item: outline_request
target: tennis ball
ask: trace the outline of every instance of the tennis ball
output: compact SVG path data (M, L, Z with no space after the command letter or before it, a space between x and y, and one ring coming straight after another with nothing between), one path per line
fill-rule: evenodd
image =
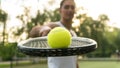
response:
M65 48L69 47L69 46L71 43L71 36L70 32L66 29L62 27L56 27L52 29L48 34L47 39L48 45L52 48Z

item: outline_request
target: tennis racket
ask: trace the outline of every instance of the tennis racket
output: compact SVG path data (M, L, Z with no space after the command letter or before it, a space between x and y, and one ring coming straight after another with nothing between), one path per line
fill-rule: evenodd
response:
M35 38L32 38L22 41L18 43L18 48L20 51L21 52L27 55L33 56L46 57L50 57L63 56L67 56L80 55L88 53L93 51L97 48L97 44L96 41L93 40L93 39L82 37L72 37L72 42L70 46L71 47L65 48L50 48L47 42L47 37L39 37Z

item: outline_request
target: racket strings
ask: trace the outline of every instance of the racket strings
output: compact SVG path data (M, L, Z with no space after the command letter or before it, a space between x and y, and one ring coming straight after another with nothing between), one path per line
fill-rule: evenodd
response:
M91 44L92 43L80 40L74 39L76 40L72 40L73 42L72 41L71 47L76 47L83 46Z
M43 41L39 41L39 44L38 44L40 48L48 48L48 45L46 41L45 40Z
M36 48L49 48L49 47L46 40L31 40L33 41L29 41L29 42L24 44L24 46ZM75 39L77 40L71 40L74 42L72 42L70 47L75 47L84 46L92 43L84 41L82 41Z
M35 48L49 48L49 47L46 40L34 40L30 41L24 44L24 46Z
M27 47L38 48L42 49L46 48L44 49L49 48L50 48L47 42L47 39L45 38L41 38L43 39L39 39L29 40L25 43L22 45ZM71 45L69 46L73 48L76 47L78 47L87 46L93 43L94 42L90 40L85 38L80 38L82 39L77 38L73 38L72 41Z

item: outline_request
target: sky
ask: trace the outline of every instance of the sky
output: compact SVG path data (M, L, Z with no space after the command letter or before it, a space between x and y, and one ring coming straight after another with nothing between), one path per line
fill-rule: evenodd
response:
M30 14L33 16L35 16L35 14L38 8L40 10L46 8L48 9L46 10L53 10L54 8L58 8L59 6L59 4L61 0L54 0L56 2L54 3L50 6L49 4L48 6L48 2L51 2L51 4L53 0L4 0L0 0L0 5L1 3L0 7L9 14L8 20L7 23L7 28L9 32L9 28L14 27L20 27L21 24L22 26L22 22L20 22L17 18L16 20L16 16L21 14L25 11L23 11L23 6L31 7L32 10ZM119 0L75 0L77 8L81 7L85 7L83 8L87 9L87 11L88 15L94 18L94 19L98 19L96 18L101 14L106 14L109 18L110 20L109 25L111 25L111 26L120 28L120 22L119 24L120 18L119 20L120 16L120 10L119 5L120 7ZM2 28L0 23L0 31L2 31ZM13 41L12 36L12 32L11 34L11 38L9 40L10 42L12 38ZM24 34L20 37L25 37L25 34ZM10 36L10 33L9 34Z
M100 14L104 14L108 15L108 18L109 16L111 22L109 23L112 25L120 28L119 24L120 25L119 21L120 21L119 17L120 19L120 9L119 7L120 5L118 1L120 0L75 0L76 2L77 8L81 7L82 5L85 9L89 10L87 11L90 16L94 18L97 18ZM49 7L48 9L51 9L59 7L59 4L61 0L55 0L55 2L50 8L49 5L47 5L48 1L51 2L53 1L51 0L52 1L48 0L34 0L35 1L31 0L1 0L1 5L3 9L9 13L9 19L8 27L12 27L10 26L9 25L18 26L21 24L17 22L19 21L16 19L15 20L16 15L21 14L22 14L23 10L23 5L26 6L32 6L31 10L32 9L33 11L31 13L33 16L34 14L35 13L37 9L43 9L45 7ZM37 2L39 1L39 3ZM13 23L14 21L14 25Z
M88 11L89 15L93 17L93 18L97 18L99 16L97 15L104 14L108 15L108 18L109 16L111 23L112 21L111 25L118 27L120 27L120 22L119 24L120 18L119 20L120 16L120 12L119 14L120 10L120 7L119 9L120 3L119 5L119 0L78 0L81 2L77 2L80 7L81 5L85 7L87 10L88 8ZM115 24L112 24L113 23Z

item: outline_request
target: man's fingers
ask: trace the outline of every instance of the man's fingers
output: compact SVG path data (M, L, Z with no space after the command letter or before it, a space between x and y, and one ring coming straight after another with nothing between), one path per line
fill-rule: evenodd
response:
M50 32L48 31L44 32L43 32L41 36L48 36L46 35Z
M47 34L48 34L50 30L46 31L44 31L39 33L39 36L47 36Z
M47 26L48 27L43 27L39 32L39 36L47 36L47 35L51 29L51 28Z
M40 30L39 35L40 38L42 36L42 32Z

